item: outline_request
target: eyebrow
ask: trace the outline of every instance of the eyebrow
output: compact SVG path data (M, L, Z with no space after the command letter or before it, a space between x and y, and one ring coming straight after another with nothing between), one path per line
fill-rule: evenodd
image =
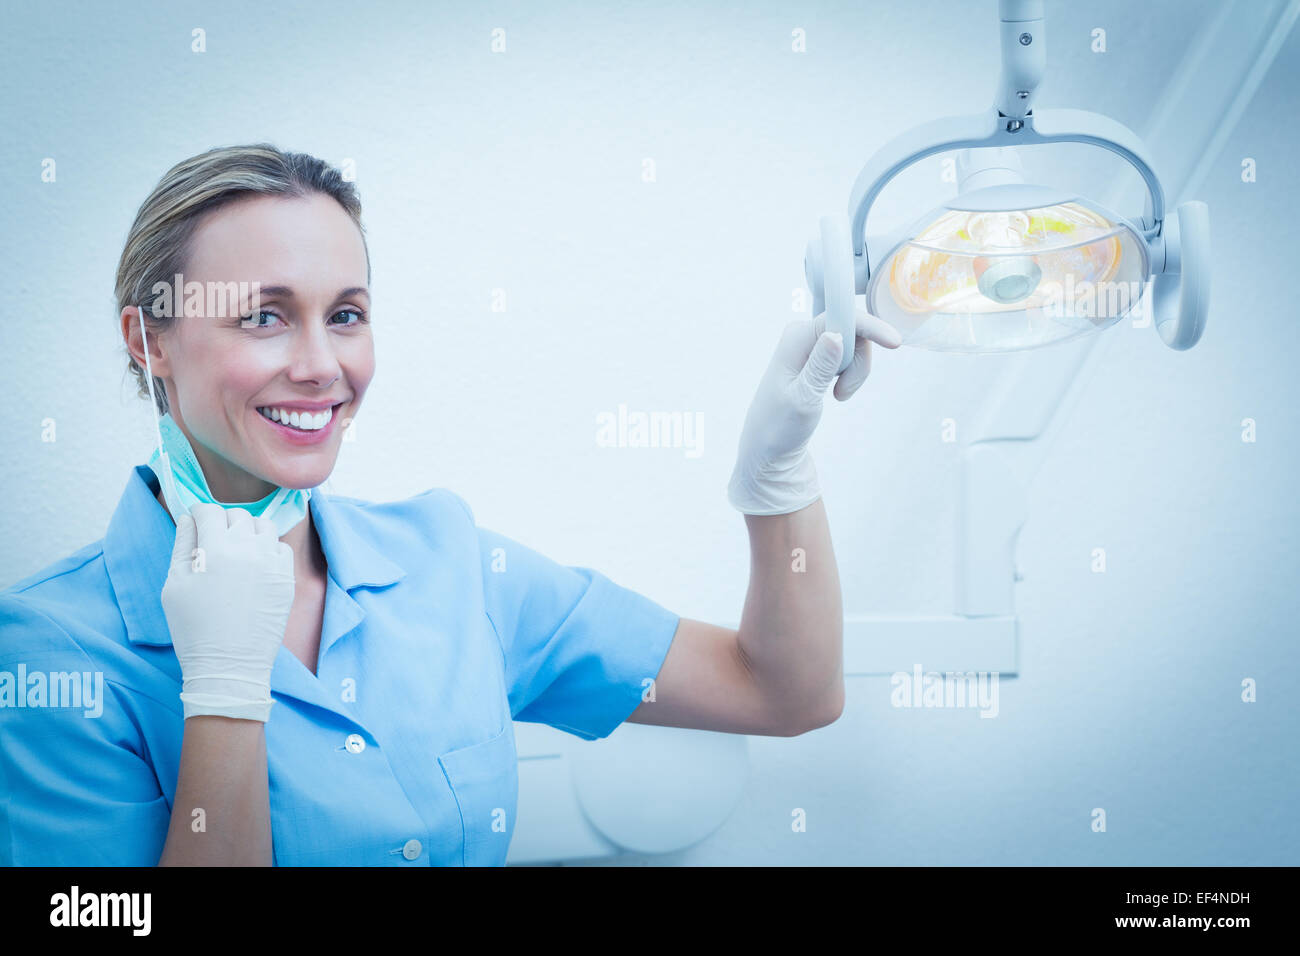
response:
M259 286L259 294L262 299L275 297L294 298L295 294L291 287L280 285L272 286ZM369 299L369 291L364 287L349 287L340 291L332 302L336 303L346 298L362 295ZM250 298L247 307L243 311L247 311L252 305Z

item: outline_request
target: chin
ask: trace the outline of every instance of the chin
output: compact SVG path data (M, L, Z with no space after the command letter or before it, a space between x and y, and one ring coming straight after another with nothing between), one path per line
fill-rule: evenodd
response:
M293 489L310 489L322 484L332 473L335 459L331 456L329 461L314 467L305 463L299 467L291 468L274 469L267 472L266 479L278 486Z

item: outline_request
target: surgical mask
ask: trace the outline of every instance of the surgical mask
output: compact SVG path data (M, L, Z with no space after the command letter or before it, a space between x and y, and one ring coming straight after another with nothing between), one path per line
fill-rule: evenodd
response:
M306 516L312 489L290 489L281 487L259 501L229 503L218 501L214 498L189 440L169 413L158 416L148 347L143 318L143 305L138 308L151 409L154 414L158 443L149 464L159 480L167 506L174 520L181 514L189 514L194 506L201 503L214 503L225 509L242 508L255 517L265 517L274 523L278 536L283 536Z

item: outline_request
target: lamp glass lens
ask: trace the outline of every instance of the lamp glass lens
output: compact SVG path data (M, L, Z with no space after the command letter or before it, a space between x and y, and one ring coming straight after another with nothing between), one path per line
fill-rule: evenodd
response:
M1058 342L1111 325L1130 312L1141 300L1148 262L1145 242L1125 222L1115 220L1076 201L1045 207L985 212L944 209L911 239L901 244L873 275L867 290L869 311L899 328L906 344L947 351L1014 351Z

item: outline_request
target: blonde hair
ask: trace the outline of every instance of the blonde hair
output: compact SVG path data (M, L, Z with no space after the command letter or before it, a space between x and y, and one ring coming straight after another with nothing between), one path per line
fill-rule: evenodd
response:
M175 273L184 273L194 234L203 215L230 202L253 195L277 195L303 197L315 192L333 197L346 210L364 237L359 195L354 184L344 179L340 171L319 159L304 153L285 153L268 143L215 148L177 163L162 178L141 205L130 230L118 265L115 290L119 317L124 308L140 305L149 335L169 329L176 317L158 314L150 305L156 282L171 286ZM145 370L128 351L128 371L137 379L139 396L147 398L149 393ZM168 402L162 380L154 376L154 393L159 414L168 412ZM370 275L369 252L366 246L368 284Z

